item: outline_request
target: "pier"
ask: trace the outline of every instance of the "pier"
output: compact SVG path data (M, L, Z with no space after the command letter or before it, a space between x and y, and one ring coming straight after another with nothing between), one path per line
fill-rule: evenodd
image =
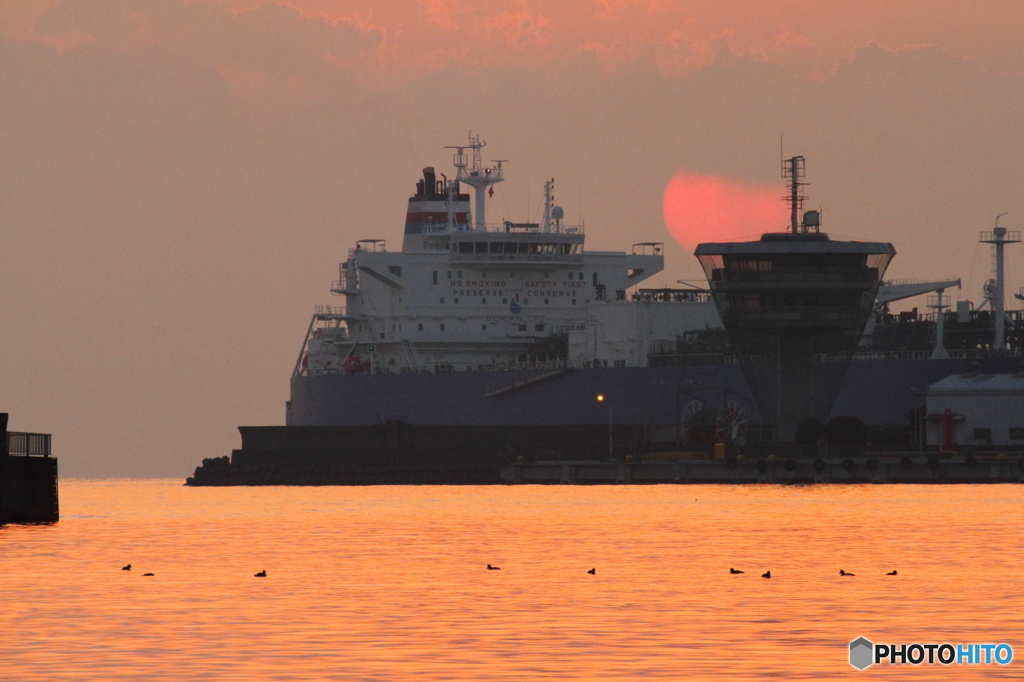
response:
M673 461L600 461L596 460L513 462L501 468L501 481L508 484L643 484L666 483L693 484L740 484L773 483L779 484L858 483L896 484L1024 483L1024 456L1008 456L959 458L892 456L882 453L867 453L858 457L841 459L779 458L681 459Z
M0 412L0 488L0 525L7 523L45 523L56 522L59 518L59 506L57 480L57 460L51 456L51 434L7 432L8 415Z

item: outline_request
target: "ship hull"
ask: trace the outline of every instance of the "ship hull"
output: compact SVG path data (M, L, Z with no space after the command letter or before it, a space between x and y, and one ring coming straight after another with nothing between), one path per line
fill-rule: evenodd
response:
M638 460L659 452L669 457L699 456L685 428L685 416L694 401L713 408L730 403L741 410L750 430L745 453L763 456L778 443L750 444L758 422L769 422L757 412L741 368L735 365L690 366L432 374L294 377L288 425L240 427L243 445L228 457L205 461L188 483L195 485L499 484L503 465L540 460ZM912 435L912 412L923 407L925 389L943 377L960 372L1006 373L1016 370L1017 358L963 360L881 360L852 362L830 415L853 416L865 423L871 436L868 448L897 450L917 449ZM825 381L838 369L838 362L815 365L816 380Z
M731 400L744 409L747 422L773 422L758 412L739 365L691 366L522 371L518 372L465 372L446 374L297 376L292 378L288 426L361 426L392 422L438 426L604 424L663 426L678 424L682 412L692 400L715 406ZM969 360L862 360L851 362L830 415L853 416L870 425L908 424L910 410L923 406L923 389L947 376L967 370L969 361L982 373L1015 373L1019 358L984 358ZM816 363L814 370L816 380L825 382L827 375L841 370L841 363ZM596 395L605 395L605 401L596 401Z

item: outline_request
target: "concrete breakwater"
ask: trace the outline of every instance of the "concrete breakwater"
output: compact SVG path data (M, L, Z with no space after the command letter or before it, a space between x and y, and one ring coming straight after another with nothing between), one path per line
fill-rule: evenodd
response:
M705 452L652 451L648 433L642 428L614 427L610 447L608 426L592 425L565 427L509 426L425 426L382 424L360 427L241 427L243 446L226 457L207 459L185 483L189 485L341 485L563 483L952 483L1017 482L1024 480L1024 452L971 452L956 456L928 450L924 453L876 449L863 445L808 446L791 443L772 443L735 449L709 449Z
M449 426L390 423L370 426L324 427L241 427L242 447L223 457L205 459L185 484L197 486L248 485L344 485L554 483L873 483L945 483L1020 482L1024 473L1024 452L970 451L958 457L935 450L921 452L867 445L804 446L791 443L772 443L720 449L717 460L711 447L698 452L659 450L645 427L594 425L554 426Z
M937 455L914 457L889 453L867 453L855 458L832 459L810 458L704 459L683 459L671 461L542 461L509 463L501 469L502 482L512 484L636 484L669 483L749 484L764 483L804 484L823 483L912 483L916 484L993 483L1024 482L1024 457L990 457L944 458Z
M520 458L532 460L561 458L579 460L594 458L597 453L608 451L609 429L608 425L533 426L525 425L451 426L384 423L370 426L264 427L240 427L242 447L233 451L231 457L205 459L185 483L192 485L327 485L426 484L499 484L501 467ZM647 435L642 427L616 425L612 431L616 456L639 458Z

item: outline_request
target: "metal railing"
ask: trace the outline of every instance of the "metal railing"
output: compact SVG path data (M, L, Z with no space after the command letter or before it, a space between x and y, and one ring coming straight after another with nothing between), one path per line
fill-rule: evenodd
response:
M51 434L45 434L14 432L7 432L6 437L7 453L12 456L36 456L49 457L51 453Z
M733 365L740 364L777 364L778 356L770 354L745 356L739 358L733 353L670 353L650 353L648 357L651 365L662 366L717 364ZM833 362L887 360L931 360L933 350L861 351L851 353L814 353L815 362ZM1024 350L1014 348L1001 351L990 349L947 349L949 359L971 359L1005 357L1024 357Z
M315 314L318 316L347 316L346 310L346 306L335 306L319 304L315 306Z

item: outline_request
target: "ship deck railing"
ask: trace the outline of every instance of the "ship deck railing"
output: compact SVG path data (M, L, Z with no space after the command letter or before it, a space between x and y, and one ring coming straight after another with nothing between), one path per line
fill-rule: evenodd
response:
M451 261L458 262L515 263L532 263L541 262L551 264L577 265L583 261L583 254L542 254L538 253L516 254L465 254L452 252Z
M342 367L317 367L313 366L301 367L294 372L294 376L310 377L317 376L395 375L400 374L441 374L471 372L475 373L484 372L497 372L539 370L552 370L569 368L570 364L564 359L558 360L543 360L494 364L480 364L468 369L453 369L451 364L440 364L444 369L436 369L432 366L413 367L405 365L383 366L370 368L356 372L348 372Z
M51 434L16 432L6 432L6 453L11 456L30 456L51 457Z
M857 351L852 354L846 353L817 353L813 356L816 362L875 361L902 360L931 360L934 350L927 350ZM707 352L668 353L649 353L648 358L650 366L705 365L709 364L740 365L740 359L734 354ZM1004 350L984 349L946 349L948 359L977 359L1006 357L1013 358L1017 357L1024 358L1024 349L1012 348ZM777 356L770 354L743 356L743 364L777 364Z

